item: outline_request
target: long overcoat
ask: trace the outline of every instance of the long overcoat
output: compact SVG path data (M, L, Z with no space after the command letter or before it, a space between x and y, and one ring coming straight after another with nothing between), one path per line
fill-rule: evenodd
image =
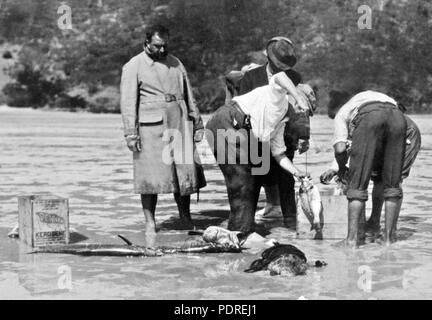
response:
M176 193L188 195L196 192L206 184L203 172L193 139L195 131L204 127L193 97L192 90L186 71L181 61L172 55L168 55L167 59L162 62L155 62L143 51L125 64L122 71L121 86L121 110L125 135L140 135L142 151L133 153L134 181L134 193L145 194Z

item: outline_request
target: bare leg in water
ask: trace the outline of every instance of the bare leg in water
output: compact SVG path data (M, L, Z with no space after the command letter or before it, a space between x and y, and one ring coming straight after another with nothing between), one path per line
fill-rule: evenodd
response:
M366 228L366 232L374 237L379 235L380 229L380 223L381 213L384 202L384 196L383 198L384 188L382 181L375 181L374 184L372 194L372 212L370 217L367 222Z
M382 182L375 182L372 194L372 199L373 203L372 212L371 216L367 222L367 232L372 234L374 237L379 235L380 229L380 221L382 209L384 202L384 196L383 198L384 191L384 187ZM387 239L394 243L396 234L397 227L397 223L403 199L404 198L397 198L388 200L389 201L396 202L396 206L389 204L390 211L394 210L394 217L391 216L390 219L392 222L392 226L387 234ZM390 239L390 234L392 235L392 239Z
M401 207L402 202L402 198L390 198L385 200L385 223L384 238L384 242L387 246L396 241L396 234L397 222L399 215Z
M147 195L149 194L141 194L141 201L144 214L146 222L146 234L155 233L156 233L155 212L158 197L157 194Z
M365 210L365 201L355 200L350 200L348 206L348 234L347 238L336 244L337 247L348 247L355 248L359 246L359 228L361 217ZM360 233L361 235L361 230Z
M358 236L358 244L360 245L365 244L366 238L366 214L365 205L359 217Z
M180 194L176 193L175 192L174 197L179 211L180 221L180 229L192 230L196 229L192 221L190 211L190 195L182 196Z

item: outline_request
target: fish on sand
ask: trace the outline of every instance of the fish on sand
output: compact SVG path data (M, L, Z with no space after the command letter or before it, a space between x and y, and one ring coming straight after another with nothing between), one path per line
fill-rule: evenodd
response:
M318 260L312 263L308 263L305 254L295 246L287 244L281 244L277 243L273 246L263 251L260 259L253 261L249 268L244 271L248 273L252 273L264 270L268 270L272 276L277 275L287 276L304 275L309 267L321 267L326 265L326 263Z
M243 250L240 246L238 240L232 232L218 227L209 227L204 233L201 241L194 241L186 242L183 246L173 247L168 246L150 247L135 245L119 234L119 238L123 240L126 244L83 244L57 245L41 247L36 248L32 253L46 253L71 254L85 256L98 256L153 257L171 254L206 253L238 253Z

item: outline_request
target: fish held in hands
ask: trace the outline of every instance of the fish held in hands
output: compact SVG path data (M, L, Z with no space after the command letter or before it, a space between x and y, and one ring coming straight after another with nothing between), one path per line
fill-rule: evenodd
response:
M323 207L319 190L313 183L311 178L307 177L301 180L301 184L299 190L299 199L302 210L311 224L311 231L315 229L317 233L321 233L324 224L323 221Z

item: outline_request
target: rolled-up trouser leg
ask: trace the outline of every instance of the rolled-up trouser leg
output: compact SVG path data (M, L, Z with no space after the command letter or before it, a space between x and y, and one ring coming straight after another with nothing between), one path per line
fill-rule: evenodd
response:
M220 167L225 179L230 206L231 211L228 224L228 229L234 231L239 231L248 233L253 231L255 213L259 196L260 187L259 178L251 174L251 167L247 165L227 164L222 164Z

